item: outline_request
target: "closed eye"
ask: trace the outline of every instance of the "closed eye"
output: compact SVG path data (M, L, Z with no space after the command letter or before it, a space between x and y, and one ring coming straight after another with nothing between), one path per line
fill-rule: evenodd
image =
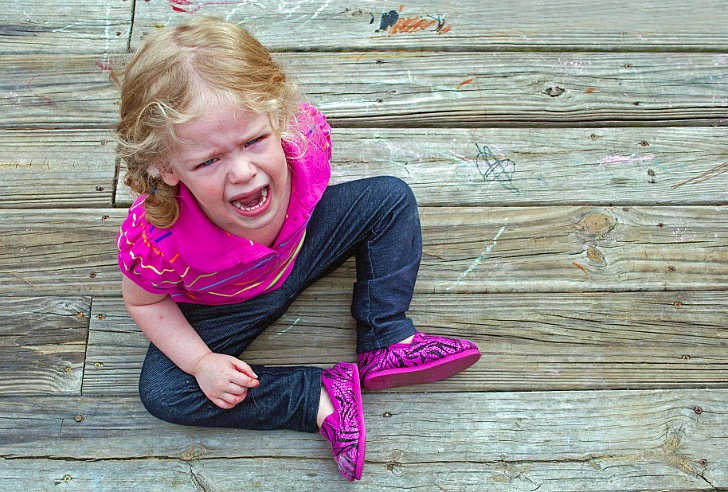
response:
M265 138L265 136L260 136L258 137L253 139L245 143L245 147L248 147L255 144L259 142Z
M220 159L216 158L211 158L201 163L196 166L198 169L206 167L218 161Z

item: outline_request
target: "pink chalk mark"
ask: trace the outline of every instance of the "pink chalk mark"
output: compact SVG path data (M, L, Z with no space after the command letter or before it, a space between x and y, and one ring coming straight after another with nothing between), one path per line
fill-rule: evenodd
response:
M167 0L173 11L180 13L192 14L200 10L203 6L218 5L236 5L240 2L232 0L227 0L203 2L194 2L190 0Z
M655 156L654 154L648 154L648 155L636 157L632 156L622 156L618 155L608 156L601 160L599 169L609 166L623 164L633 162L645 163L643 162L654 160Z
M469 161L473 161L474 160L463 155L450 151L451 154L455 156L464 161L471 162Z
M198 11L201 7L200 3L195 4L189 0L167 0L171 7L175 12L186 13L190 14Z
M31 85L36 78L42 75L43 74L38 74L34 76L28 81L28 82L26 86L29 92L30 92L34 95L39 98L44 99L48 102L43 106L53 105L53 102L49 97L40 95L35 92L31 87Z
M103 61L98 61L94 64L100 68L105 71L113 71L113 67L107 62L102 60Z

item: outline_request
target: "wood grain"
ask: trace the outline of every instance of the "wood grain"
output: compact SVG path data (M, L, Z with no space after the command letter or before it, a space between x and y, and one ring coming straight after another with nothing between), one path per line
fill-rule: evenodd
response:
M116 161L110 130L117 121L118 95L108 78L152 30L203 15L218 15L244 24L268 46L333 125L333 184L367 176L395 175L408 182L419 199L425 254L409 316L423 331L475 340L484 355L476 365L453 378L433 384L364 393L368 444L362 490L519 491L728 490L725 424L728 413L728 360L725 330L728 301L727 225L728 13L723 0L694 2L626 0L486 3L475 0L412 3L317 1L88 0L56 3L4 2L0 29L0 351L4 378L0 386L0 490L148 491L328 490L345 488L326 443L316 434L179 427L157 420L145 411L137 395L137 380L148 342L123 309L115 246L116 232L133 197L119 181L124 170ZM356 332L349 307L355 264L351 261L312 286L242 356L248 363L329 365L354 358Z
M456 128L438 131L429 129L360 129L336 128L332 134L332 184L370 176L393 175L405 180L414 191L420 206L514 206L580 204L629 206L636 205L718 205L726 202L728 195L722 174L728 170L728 153L722 143L728 139L728 128L666 128L502 129L470 129ZM118 206L129 206L135 197L120 181L114 202Z
M65 55L71 53L117 53L126 51L131 33L134 2L126 0L69 0L59 3L32 0L23 2L3 2L3 16L0 22L0 54L11 53L21 53L26 54L44 52L60 53Z
M281 53L279 59L299 82L304 93L338 127L507 127L700 126L725 125L728 105L724 79L728 65L728 56L711 53L582 53L558 52L539 53L411 52L349 52L333 53ZM0 92L9 96L0 99L2 129L110 128L117 120L117 93L108 80L108 71L98 66L99 57L92 55L72 55L61 57L41 54L32 56L0 55ZM128 57L120 56L107 60L110 67L119 66Z
M483 352L483 358L466 373L441 383L397 390L420 392L505 391L727 387L728 355L725 350L727 338L723 328L728 302L722 292L637 293L503 294L416 295L408 315L422 331L473 340ZM356 329L349 310L351 296L349 292L336 293L316 284L302 295L281 319L268 328L240 357L250 364L330 366L342 360L355 361ZM84 382L84 395L136 395L139 374L149 342L127 314L121 298L95 298L91 319Z
M420 212L423 230L423 259L416 287L416 292L449 294L464 293L542 292L724 290L728 285L728 267L724 252L728 240L726 207L643 207L545 206L541 207L423 207ZM9 210L0 210L0 293L4 295L119 295L121 274L117 265L115 237L126 211L117 209ZM347 291L355 276L353 260L349 262L321 282L332 290Z
M91 298L13 297L2 296L0 300L0 357L4 374L0 382L0 395L37 394L80 394L84 368L91 302Z
M112 207L116 178L114 146L110 132L102 130L86 130L52 131L37 130L33 131L0 131L0 208L19 208Z
M585 0L565 0L556 5L525 0L484 4L477 0L461 0L454 2L427 0L405 4L374 2L355 4L341 0L322 2L291 1L281 2L173 2L162 0L137 3L132 42L133 48L158 26L181 23L193 16L216 16L244 24L267 46L279 51L428 49L457 50L670 50L725 50L728 44L725 26L728 21L724 4L718 0L701 1L699 5L671 0L655 3L641 1L607 0L596 3Z
M419 485L425 489L466 490L532 490L596 489L601 490L636 490L640 489L699 490L728 486L725 436L722 430L728 396L725 389L627 392L462 393L449 395L445 416L441 394L399 395L369 393L364 395L368 434L366 477L358 486L370 490L381 490L383 483L398 489ZM31 426L5 428L0 454L14 460L1 460L0 483L26 483L36 479L45 491L69 481L85 491L107 476L105 490L128 490L131 473L144 484L155 478L184 490L199 490L201 483L209 490L238 490L241 483L268 488L268 484L292 484L292 490L308 490L315 484L343 481L336 472L325 442L319 435L274 431L262 433L241 430L189 428L167 424L148 415L136 398L112 398L44 399L41 406L28 399L14 398L0 413L0 423L9 423L20 414ZM441 438L446 421L451 438ZM152 484L142 490L161 490Z

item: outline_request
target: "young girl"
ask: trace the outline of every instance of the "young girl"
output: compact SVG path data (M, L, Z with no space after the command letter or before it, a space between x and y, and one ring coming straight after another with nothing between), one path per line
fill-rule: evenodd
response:
M112 76L121 88L121 119L116 128L119 153L129 168L125 183L139 195L118 233L119 265L124 275L121 289L129 313L151 342L140 377L140 397L151 414L170 422L186 425L321 432L330 444L340 473L350 481L361 478L365 452L365 431L360 388L377 389L442 380L474 364L481 355L473 343L418 333L405 314L409 306L421 257L421 235L416 203L412 192L400 179L379 177L330 186L330 126L316 108L301 102L297 87L272 59L268 51L241 27L216 19L198 18L182 26L159 30L144 43L127 66ZM356 256L357 273L351 311L357 325L358 364L342 362L332 368L249 366L238 357L261 332L282 315L304 288L341 265L349 256Z

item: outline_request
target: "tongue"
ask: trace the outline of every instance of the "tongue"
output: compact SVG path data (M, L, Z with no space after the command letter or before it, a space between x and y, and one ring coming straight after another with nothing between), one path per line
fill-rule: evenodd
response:
M260 202L261 198L261 194L259 194L244 200L238 200L239 203L243 206L248 208L256 205Z

